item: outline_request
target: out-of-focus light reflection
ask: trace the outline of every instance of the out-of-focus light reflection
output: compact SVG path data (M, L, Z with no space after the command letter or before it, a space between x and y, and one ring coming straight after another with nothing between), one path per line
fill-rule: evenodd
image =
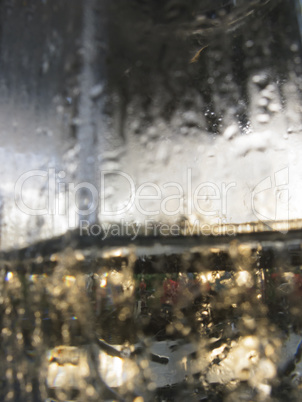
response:
M84 261L85 259L85 257L81 252L77 251L75 253L75 258L79 261Z
M105 273L102 277L100 281L100 286L101 288L105 288L107 285L107 281L108 273Z
M29 280L34 283L37 283L39 280L47 278L47 274L43 273L45 274L38 275L40 274L32 274L29 276Z
M210 271L207 275L207 279L208 281L212 281L214 277L213 278L213 273L211 272Z
M73 286L76 281L76 278L74 276L70 275L68 275L64 276L64 279L63 279L66 286L69 287Z
M247 336L243 338L242 342L244 346L244 347L248 348L252 348L257 349L259 345L259 339L255 336Z
M121 386L123 382L122 383L123 369L123 360L118 357L111 357L107 355L103 355L101 359L104 359L104 367L102 363L102 367L107 368L107 373L106 373L109 378L111 378L115 377L115 381L116 381L115 385L117 386Z
M55 348L52 350L47 352L47 356L49 363L46 384L52 388L79 388L82 377L89 375L89 369L86 354L82 352L77 348L73 347L61 346Z
M103 352L100 352L100 365L99 367L101 376L108 386L113 387L119 387L127 383L130 384L132 380L138 373L138 368L134 361L126 358L122 359L118 357L114 357L110 356Z
M58 255L56 254L52 254L50 257L50 261L54 262L58 261Z
M122 273L115 270L113 270L112 272L111 270L110 281L115 285L119 285L123 283L124 279L123 275Z
M292 272L284 272L284 277L286 281L290 283L291 282L293 281L294 277L294 273Z
M129 248L118 248L114 249L108 250L103 253L103 258L121 257L125 257L125 256L129 255Z
M7 272L5 279L7 281L8 281L12 280L14 276L13 272L9 271L10 272Z
M36 283L38 282L38 275L37 274L33 274L29 276L31 277L29 278L31 282Z
M253 285L251 275L248 271L241 271L236 274L236 281L238 286L246 286L250 287Z

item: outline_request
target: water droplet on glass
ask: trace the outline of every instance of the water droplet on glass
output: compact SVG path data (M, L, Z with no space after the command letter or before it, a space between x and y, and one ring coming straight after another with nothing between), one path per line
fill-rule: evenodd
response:
M258 114L257 117L257 121L262 124L266 124L269 123L270 119L270 116L268 114L264 114L264 113L262 114Z

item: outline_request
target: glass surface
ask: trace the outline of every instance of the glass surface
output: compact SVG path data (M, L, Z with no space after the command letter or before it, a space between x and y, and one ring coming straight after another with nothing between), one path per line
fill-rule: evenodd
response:
M26 245L96 223L95 232L115 223L134 233L149 234L159 222L167 224L173 237L171 225L177 224L179 232L184 221L190 234L226 233L225 224L230 225L230 231L243 231L271 229L284 231L301 226L300 164L301 96L301 17L300 2L295 0L239 1L113 1L77 0L71 9L69 1L5 2L1 8L1 125L2 139L0 153L4 162L1 166L1 248L8 249Z
M4 401L208 401L301 401L301 286L301 126L301 2L297 0L210 0L110 0L44 0L39 2L15 0L1 2L0 93L1 166L0 201L0 361L0 399Z
M79 235L48 241L12 254L2 254L1 305L2 312L1 359L6 363L1 366L2 378L1 396L3 400L109 401L113 400L176 401L186 400L225 401L251 400L260 401L297 401L301 399L301 262L301 232L292 232L287 235L266 232L261 235L238 235L236 239L207 237L207 239L182 237L175 239L138 238L134 243L121 238L103 245L100 238L89 239Z

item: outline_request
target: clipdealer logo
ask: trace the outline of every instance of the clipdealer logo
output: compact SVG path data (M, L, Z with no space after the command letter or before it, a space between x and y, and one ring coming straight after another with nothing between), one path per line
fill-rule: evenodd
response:
M289 229L289 168L286 167L267 177L258 183L254 188L251 194L251 200L252 210L256 218L272 229L274 229L274 223L278 222L282 223L280 232L287 233Z
M62 181L67 176L63 170L57 173L54 168L46 170L34 170L27 172L20 176L15 185L15 202L19 210L28 215L33 216L54 215L69 215L71 228L80 220L93 214L97 211L102 217L113 217L122 216L131 210L147 217L164 216L169 217L190 216L195 213L201 216L223 216L227 214L227 206L228 194L237 184L233 182L217 184L209 181L200 183L193 188L192 181L192 170L188 169L185 185L172 181L161 185L151 182L145 182L138 185L130 175L121 171L102 171L100 178L100 191L92 184L88 182L75 183ZM110 185L114 179L118 179L124 190L118 206L113 207L108 196L110 192ZM31 189L38 180L43 183L45 204L38 208L33 199L35 195Z
M67 221L68 227L72 229L77 227L86 230L88 225L95 225L96 216L100 216L103 221L112 222L110 231L114 232L113 222L124 222L124 228L130 227L133 222L125 222L126 216L139 216L145 227L150 227L152 221L156 222L163 221L178 222L180 217L185 216L189 222L187 229L194 227L194 233L198 232L199 228L203 228L201 234L209 233L211 226L204 222L211 222L215 219L219 227L223 226L230 209L234 210L234 203L230 205L230 194L237 186L237 182L215 183L208 181L200 183L192 180L192 169L187 169L185 180L180 183L172 181L161 184L150 182L137 183L128 173L120 171L101 171L100 176L100 184L99 188L88 182L68 182L65 171L57 171L53 168L46 170L31 170L21 175L15 185L15 204L21 212L30 216L41 216L45 215L60 216ZM255 221L262 222L275 229L274 223L282 221L282 232L288 231L289 212L289 170L287 167L260 181L251 191L250 210L255 217ZM119 194L112 197L112 184L114 180L120 190ZM183 229L170 225L172 231L171 236ZM103 226L98 229L94 227L95 232L109 233ZM163 227L152 223L153 228ZM131 232L136 233L136 229Z

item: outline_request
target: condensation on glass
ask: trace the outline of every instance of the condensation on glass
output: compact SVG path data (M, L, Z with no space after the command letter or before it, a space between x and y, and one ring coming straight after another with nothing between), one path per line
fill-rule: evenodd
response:
M207 225L218 226L221 233L225 224L237 231L263 230L267 228L286 230L300 227L300 171L301 45L300 41L301 15L299 1L166 1L162 2L146 1L82 2L77 0L71 10L69 2L4 2L2 9L1 88L2 172L1 197L1 245L3 249L27 245L37 240L65 233L70 229L99 221L103 223L136 224L146 233L147 220L171 224L186 221L190 230L199 234L207 231Z
M297 0L113 0L46 0L36 1L6 0L1 3L0 89L1 171L0 196L0 357L0 399L7 401L202 401L277 401L301 399L301 299L302 295L300 157L302 68L301 63L301 2Z

